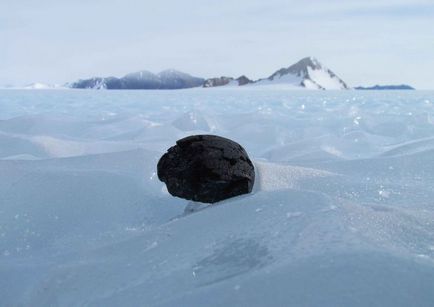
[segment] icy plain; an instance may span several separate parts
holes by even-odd
[[[434,92],[304,91],[258,88],[243,89],[228,88],[164,91],[0,90],[0,306],[434,306]],[[252,194],[230,199],[209,207],[171,197],[156,176],[156,164],[161,154],[179,138],[198,133],[215,134],[231,138],[244,146],[255,164],[257,180]]]

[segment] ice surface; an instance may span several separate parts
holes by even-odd
[[[434,299],[434,109],[434,92],[332,92],[295,91],[266,87],[198,89],[170,91],[39,91],[1,90],[0,98],[0,306],[432,306]],[[156,176],[156,163],[163,152],[180,138],[194,133],[212,133],[233,139],[244,146],[255,164],[257,177],[253,192],[209,206],[171,197]]]

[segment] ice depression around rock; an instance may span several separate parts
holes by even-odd
[[[214,203],[229,198],[251,192],[254,184],[255,176],[254,166],[243,147],[234,141],[221,137],[213,135],[194,135],[178,140],[175,146],[171,147],[160,159],[157,166],[158,174],[159,179],[165,183],[169,192],[171,195],[195,201],[207,203]]]

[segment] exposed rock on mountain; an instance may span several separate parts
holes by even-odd
[[[167,70],[160,72],[157,76],[161,82],[159,89],[177,89],[197,87],[201,86],[205,80],[202,78],[194,77],[188,74],[174,70]]]
[[[204,81],[203,87],[212,87],[223,86],[228,84],[235,79],[231,77],[227,77],[221,76],[223,77],[215,78],[211,78]]]
[[[253,83],[253,81],[247,78],[247,77],[243,75],[236,79],[232,77],[227,77],[223,76],[218,78],[212,78],[205,80],[203,87],[215,87],[228,85],[237,86],[242,86],[251,83]]]
[[[238,85],[241,86],[252,83],[254,82],[248,78],[244,75],[243,75],[236,79],[238,81]]]

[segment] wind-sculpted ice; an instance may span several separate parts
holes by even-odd
[[[434,92],[321,92],[272,90],[253,88],[231,89],[129,92],[57,91],[0,91],[0,302],[2,306],[361,306],[431,306],[434,299],[434,104]],[[171,197],[157,177],[156,165],[163,152],[180,138],[194,134],[215,134],[231,138],[243,145],[254,163],[257,177],[252,193],[208,205]]]

